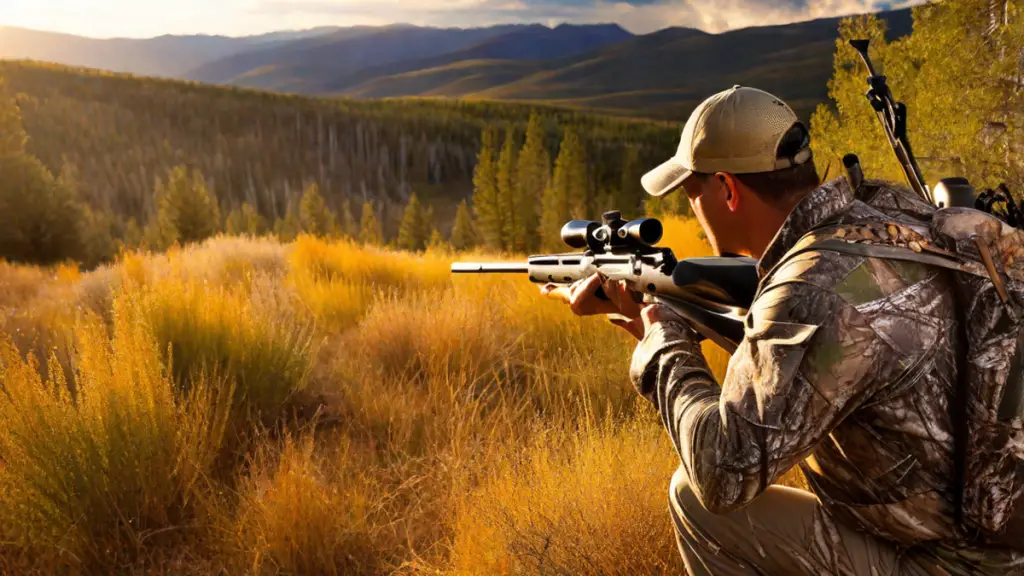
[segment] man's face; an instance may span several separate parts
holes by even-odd
[[[741,214],[730,210],[728,203],[729,190],[717,177],[693,175],[682,182],[682,187],[688,198],[693,211],[701,225],[716,255],[741,253],[744,224]]]

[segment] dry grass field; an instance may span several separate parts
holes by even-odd
[[[666,489],[677,460],[653,410],[635,395],[625,373],[633,344],[625,332],[598,318],[579,320],[556,302],[544,300],[525,278],[450,276],[450,261],[497,257],[483,254],[397,253],[303,236],[288,246],[264,239],[222,237],[164,254],[123,254],[116,264],[81,275],[72,266],[44,269],[0,264],[0,570],[5,573],[500,574],[603,574],[680,573],[667,513]],[[665,242],[683,256],[708,254],[693,221],[670,221]],[[728,357],[707,347],[716,371],[721,375]]]

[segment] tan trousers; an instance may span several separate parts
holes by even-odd
[[[899,575],[922,576],[947,573],[930,565],[926,559],[901,553],[894,545],[835,522],[824,511],[817,499],[810,492],[773,485],[742,510],[720,515],[709,512],[700,503],[690,487],[685,472],[680,468],[673,478],[670,493],[670,508],[676,529],[677,541],[689,574],[696,576],[766,575],[771,576],[802,575],[830,575],[880,576]]]

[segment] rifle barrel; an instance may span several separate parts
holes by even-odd
[[[460,262],[451,264],[451,273],[529,273],[529,268],[527,263],[486,263]]]

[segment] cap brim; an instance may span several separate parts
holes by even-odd
[[[683,181],[692,174],[692,171],[684,166],[676,158],[672,158],[645,174],[641,179],[641,183],[646,192],[651,195],[656,197],[661,196],[675,189],[682,184]]]

